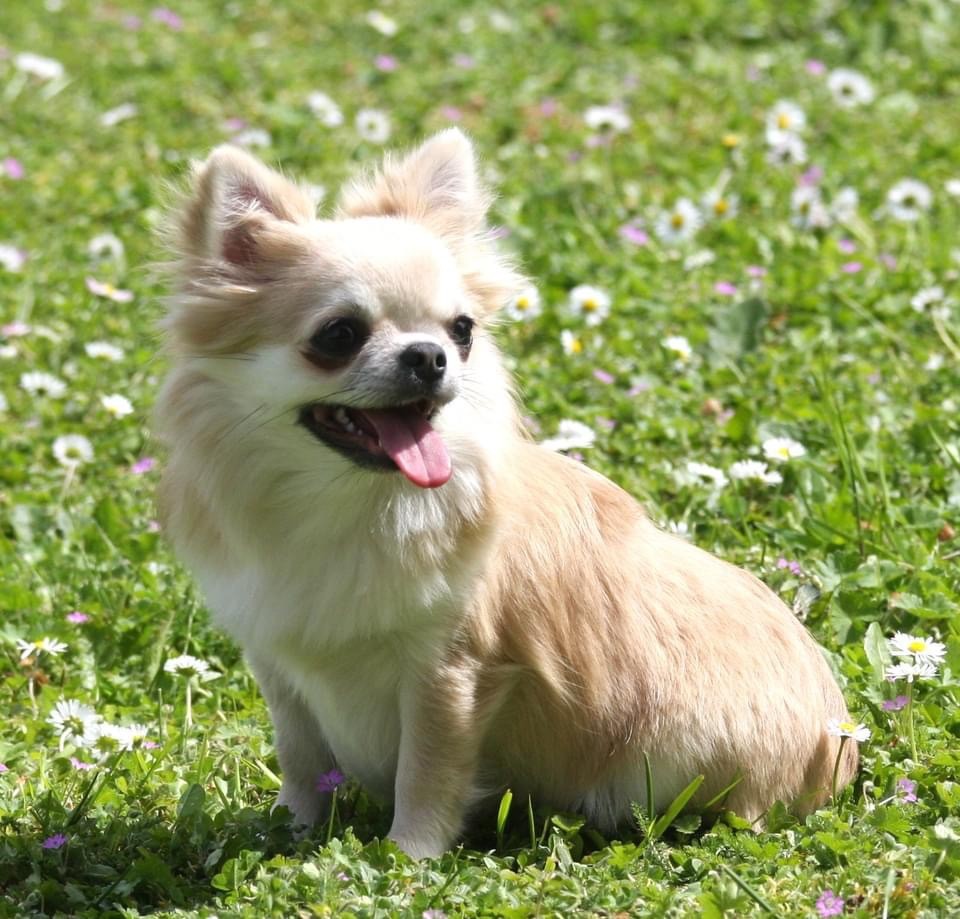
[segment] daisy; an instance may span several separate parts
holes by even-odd
[[[536,288],[531,286],[520,293],[505,305],[504,312],[512,320],[532,320],[541,314],[541,305],[539,293]]]
[[[100,401],[102,405],[111,416],[118,419],[133,413],[134,409],[132,404],[128,398],[120,394],[112,394],[110,395],[101,396]]]
[[[389,139],[391,132],[391,126],[389,118],[385,112],[375,109],[361,109],[357,114],[355,120],[355,127],[361,139],[374,143],[383,144]]]
[[[845,68],[839,68],[830,72],[827,81],[827,87],[832,94],[836,103],[844,108],[852,108],[871,103],[875,97],[875,91],[869,80],[859,72]]]
[[[692,253],[684,259],[683,264],[684,271],[693,271],[711,264],[716,261],[716,256],[714,252],[707,249],[703,249]]]
[[[88,746],[94,733],[101,720],[93,708],[74,699],[61,699],[55,705],[47,720],[58,732],[61,751],[66,743],[72,742],[79,746]]]
[[[615,105],[599,105],[586,108],[583,116],[585,124],[592,130],[613,133],[620,133],[628,130],[632,124],[631,118],[619,107]]]
[[[367,24],[383,35],[389,37],[394,36],[397,32],[399,27],[396,21],[379,10],[372,10],[365,16]]]
[[[0,327],[0,333],[8,338],[22,337],[28,335],[32,330],[30,325],[19,320],[15,320]]]
[[[84,280],[89,291],[97,296],[103,297],[114,301],[124,303],[132,301],[134,296],[131,291],[119,289],[109,283],[101,282],[91,277],[88,277]]]
[[[668,336],[661,342],[662,346],[672,353],[681,363],[689,361],[693,354],[692,348],[687,338],[683,336]]]
[[[559,423],[557,435],[541,442],[541,446],[551,451],[564,451],[572,449],[585,449],[593,446],[597,435],[589,426],[574,420],[565,419]]]
[[[25,73],[43,80],[52,80],[61,78],[64,74],[64,67],[59,61],[30,52],[24,52],[17,55],[14,60],[15,67]]]
[[[8,400],[4,394],[0,393],[0,413],[8,411],[9,405]]]
[[[779,144],[785,137],[794,136],[804,130],[806,126],[806,117],[804,111],[796,104],[788,100],[779,100],[767,114],[766,119],[766,135],[767,143],[772,146]]]
[[[671,209],[661,212],[655,221],[654,228],[656,234],[661,241],[668,244],[674,244],[690,240],[696,233],[703,221],[700,211],[688,198],[680,198]]]
[[[38,657],[44,653],[53,656],[58,656],[68,649],[68,645],[55,639],[46,636],[36,641],[27,641],[20,639],[15,640],[20,654],[21,661],[33,656]]]
[[[927,663],[937,666],[942,663],[946,655],[946,649],[943,643],[897,631],[892,638],[888,639],[888,648],[893,656],[902,658],[909,657],[918,663]]]
[[[911,178],[907,178],[899,181],[891,187],[887,194],[887,211],[895,219],[906,222],[915,222],[931,207],[933,200],[932,193],[928,185],[921,181]]]
[[[955,178],[946,181],[944,187],[944,188],[948,195],[955,198],[960,198],[960,179]]]
[[[85,346],[85,352],[87,356],[96,359],[101,359],[112,362],[116,362],[122,359],[124,355],[123,350],[117,346],[106,342],[89,342]]]
[[[56,438],[53,444],[52,449],[55,457],[60,464],[67,467],[74,467],[92,460],[94,456],[92,445],[88,438],[79,434],[68,434]]]
[[[762,448],[767,459],[777,462],[785,462],[790,459],[806,455],[805,447],[800,443],[788,437],[775,437],[765,440],[762,444]]]
[[[27,255],[25,251],[9,244],[0,243],[0,266],[11,272],[19,272],[27,261]]]
[[[569,312],[575,317],[584,319],[588,326],[597,326],[609,315],[611,302],[609,295],[602,289],[589,285],[578,285],[570,291],[567,307]]]
[[[798,186],[791,192],[791,223],[798,228],[806,230],[823,229],[830,225],[830,215],[820,196],[819,188],[813,186]]]
[[[850,738],[859,743],[866,741],[871,735],[870,729],[861,723],[855,723],[851,721],[843,721],[836,718],[828,720],[827,729],[827,733],[831,736]]]
[[[738,197],[734,195],[724,195],[720,189],[712,189],[705,194],[701,202],[702,213],[709,218],[720,220],[727,220],[737,216],[739,201]]]
[[[101,258],[105,256],[117,261],[122,260],[124,253],[124,246],[121,240],[115,235],[111,233],[103,233],[92,238],[89,242],[87,248],[88,254],[93,258]]]
[[[728,483],[727,477],[722,470],[705,463],[694,461],[689,461],[686,465],[686,472],[698,480],[703,480],[711,482],[715,488],[719,489],[725,487]]]
[[[769,471],[765,462],[753,460],[743,460],[733,463],[729,470],[730,479],[756,481],[766,484],[773,485],[782,483],[782,476],[777,471]]]
[[[785,134],[770,144],[766,159],[771,165],[801,165],[807,162],[807,150],[805,142],[798,136],[791,134]]]
[[[561,344],[565,354],[570,355],[582,354],[584,348],[582,340],[571,331],[566,329],[561,331]]]
[[[859,201],[858,192],[853,187],[846,186],[838,190],[830,205],[830,216],[839,223],[847,223],[855,218]]]
[[[885,673],[885,678],[892,683],[903,679],[908,683],[913,683],[915,679],[927,679],[936,676],[937,668],[932,662],[916,662],[914,663],[899,663],[888,667]]]
[[[203,682],[219,678],[221,674],[216,671],[212,671],[208,662],[190,655],[183,654],[177,657],[165,660],[163,671],[190,678],[198,675]]]
[[[343,124],[344,119],[341,109],[333,99],[325,93],[320,91],[314,91],[307,98],[307,104],[311,112],[324,125],[328,127],[337,127]]]
[[[126,120],[136,117],[138,110],[137,106],[132,103],[124,103],[101,114],[99,121],[100,125],[104,127],[112,127]]]
[[[933,304],[938,304],[944,301],[945,297],[945,292],[942,286],[936,285],[919,290],[911,299],[910,302],[912,308],[919,313],[925,312],[927,308]]]
[[[21,374],[20,381],[20,387],[31,395],[46,395],[52,398],[62,398],[68,389],[66,383],[53,375],[40,371],[32,371]]]
[[[238,146],[246,148],[266,148],[272,146],[272,138],[269,132],[263,129],[251,127],[234,135],[231,139],[232,143]]]

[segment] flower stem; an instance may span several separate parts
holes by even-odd
[[[844,748],[848,738],[847,736],[841,736],[837,755],[833,771],[831,787],[832,793],[832,799],[835,806],[839,809],[839,803],[837,797],[837,786],[839,770]]]
[[[333,836],[334,826],[336,817],[337,797],[337,788],[334,788],[332,792],[330,804],[330,814],[327,831],[326,843],[328,846]]]
[[[186,680],[186,694],[185,727],[188,731],[192,726],[192,687],[190,679]]]
[[[912,680],[908,684],[907,690],[908,700],[906,710],[907,728],[911,751],[911,755],[914,762],[918,762],[918,755],[916,743],[914,716],[914,684]]]

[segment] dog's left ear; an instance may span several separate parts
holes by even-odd
[[[450,128],[433,136],[418,148],[401,158],[388,155],[374,176],[358,180],[347,187],[341,196],[340,207],[342,214],[349,217],[374,216],[404,217],[424,223],[431,229],[454,243],[482,231],[491,199],[478,177],[476,159],[472,144],[458,128]]]

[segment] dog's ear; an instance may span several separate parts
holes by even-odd
[[[403,158],[387,155],[376,172],[349,185],[341,195],[340,204],[341,215],[350,217],[377,216],[405,217],[425,224],[440,235],[455,241],[482,232],[491,199],[478,177],[476,159],[472,144],[459,129],[451,128],[437,134]]]
[[[262,260],[279,258],[291,247],[290,224],[304,224],[315,217],[315,208],[309,194],[236,146],[224,145],[215,149],[204,162],[194,167],[191,187],[176,220],[174,244],[183,258],[217,262],[235,268],[251,268]]]

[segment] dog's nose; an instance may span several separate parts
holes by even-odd
[[[433,342],[418,342],[408,346],[400,353],[399,358],[402,364],[409,368],[418,379],[424,383],[437,383],[444,375],[447,362],[446,354],[441,346]]]

